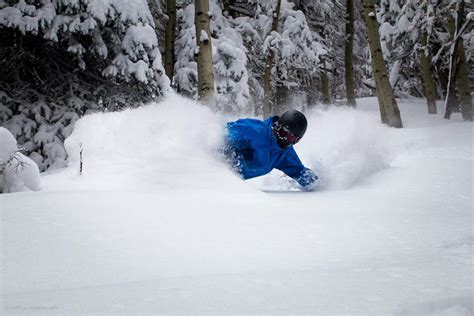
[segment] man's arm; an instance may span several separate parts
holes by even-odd
[[[240,122],[239,121],[235,122],[231,122],[227,124],[228,129],[227,140],[227,145],[229,149],[233,151],[236,157],[242,158],[247,161],[253,160],[254,151],[251,145],[251,142],[249,138],[248,131],[247,129],[247,134],[243,127],[236,123]]]
[[[317,182],[318,178],[312,170],[305,167],[300,160],[293,148],[288,148],[289,154],[275,167],[297,181],[305,190],[313,190]]]

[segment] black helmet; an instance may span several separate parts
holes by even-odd
[[[279,124],[285,127],[292,133],[300,138],[304,137],[307,127],[307,119],[302,112],[292,109],[283,113],[278,120]]]
[[[281,148],[287,148],[288,146],[296,144],[304,135],[306,131],[307,127],[307,122],[306,118],[303,113],[293,109],[285,112],[281,116],[274,124],[273,129],[274,133]]]

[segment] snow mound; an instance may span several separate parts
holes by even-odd
[[[211,188],[222,184],[230,190],[246,187],[240,179],[234,175],[224,163],[219,154],[219,150],[223,143],[226,122],[235,119],[213,113],[210,109],[193,101],[171,93],[164,101],[139,108],[112,113],[98,113],[86,116],[77,122],[74,132],[66,141],[65,146],[69,156],[69,169],[75,176],[71,184],[71,188],[122,189],[128,190],[143,189],[147,190],[166,189],[188,189]],[[307,112],[309,127],[305,137],[296,147],[302,161],[307,166],[315,171],[321,179],[321,189],[347,189],[378,171],[388,167],[390,160],[390,129],[381,124],[374,113],[358,111],[348,108],[332,108],[326,110],[319,108]],[[276,191],[299,190],[298,184],[275,169],[270,175],[248,181],[252,186],[265,191]],[[81,148],[83,152],[83,175],[78,179]]]
[[[217,185],[220,176],[227,178],[225,182],[242,182],[220,161],[218,151],[223,143],[225,119],[215,114],[208,108],[186,98],[171,94],[163,102],[151,104],[140,108],[111,113],[97,113],[86,116],[78,121],[72,134],[66,141],[65,145],[69,158],[68,163],[70,171],[77,176],[80,167],[80,153],[82,148],[83,176],[70,184],[77,186],[102,189],[124,189],[128,190],[141,189],[197,189],[207,186]]]
[[[0,164],[5,163],[11,159],[16,151],[18,150],[17,146],[17,142],[13,135],[10,132],[10,131],[3,127],[0,127]]]
[[[41,189],[41,182],[39,169],[37,164],[32,160],[19,152],[18,153],[17,141],[7,128],[0,127],[0,193],[10,193],[24,191],[37,191]]]
[[[406,128],[400,130],[380,126],[377,98],[358,100],[358,111],[343,109],[317,110],[307,113],[310,123],[308,135],[296,146],[303,162],[323,174],[347,178],[326,179],[332,188],[357,179],[353,189],[343,191],[327,190],[311,193],[263,194],[217,164],[212,151],[219,142],[218,131],[209,134],[211,127],[221,127],[221,118],[190,101],[172,97],[159,104],[127,112],[92,115],[81,120],[69,143],[71,154],[78,154],[79,141],[83,142],[84,174],[78,177],[78,157],[71,157],[71,168],[42,177],[44,181],[56,181],[57,193],[49,189],[38,193],[0,195],[2,238],[1,267],[3,314],[40,314],[44,312],[67,315],[86,314],[226,314],[230,313],[279,314],[349,314],[357,311],[364,314],[425,315],[472,315],[472,247],[474,242],[472,228],[472,124],[464,122],[458,112],[456,120],[445,120],[442,115],[426,115],[426,100],[399,102]],[[91,179],[99,183],[132,187],[141,180],[151,188],[131,192],[94,190]],[[392,156],[391,169],[370,175],[366,165],[375,162],[384,166]],[[168,158],[157,149],[174,145],[174,159]],[[156,180],[157,186],[174,185],[172,190],[157,190],[151,183]],[[72,186],[81,181],[87,190],[71,190]],[[212,137],[195,144],[195,139],[204,135]],[[173,136],[180,142],[167,144],[166,139]],[[200,168],[188,172],[199,163],[194,159],[202,159]],[[160,133],[165,121],[172,124]],[[155,135],[142,134],[156,128]],[[369,142],[366,137],[372,133],[375,138]],[[182,181],[186,181],[182,188],[175,187]],[[168,174],[161,165],[169,165]],[[176,124],[187,126],[183,131]],[[192,191],[187,188],[199,183]]]

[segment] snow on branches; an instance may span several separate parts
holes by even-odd
[[[0,62],[3,71],[0,83],[0,123],[10,130],[42,170],[64,167],[66,155],[62,142],[71,132],[75,121],[81,116],[91,111],[117,109],[160,97],[169,87],[169,80],[164,73],[153,19],[146,0],[55,0],[33,1],[18,0],[14,1],[0,1],[0,51],[4,57]]]
[[[47,0],[41,3],[27,4],[24,0],[20,0],[15,4],[0,9],[0,26],[18,30],[23,34],[39,35],[45,40],[64,43],[67,47],[67,51],[75,55],[83,67],[87,67],[82,56],[87,53],[95,53],[99,58],[107,60],[107,65],[102,74],[129,81],[133,78],[140,82],[146,83],[150,80],[158,80],[160,89],[166,89],[166,80],[160,80],[163,71],[152,17],[147,4],[145,0],[118,0],[110,1],[88,0]]]
[[[210,1],[211,13],[211,34],[214,76],[216,91],[216,106],[218,111],[225,112],[237,113],[250,112],[248,107],[250,98],[249,91],[246,50],[241,35],[236,31],[232,22],[226,17],[222,15],[222,10],[216,1]],[[199,48],[196,44],[196,39],[194,21],[194,4],[190,4],[177,12],[178,23],[179,27],[175,50],[177,54],[177,60],[175,67],[174,85],[180,93],[195,98],[197,94],[197,67],[195,59]],[[207,34],[201,33],[199,37],[200,42],[208,40]]]

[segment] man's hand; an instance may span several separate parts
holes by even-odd
[[[313,191],[318,185],[318,178],[314,172],[310,169],[305,169],[305,170],[297,181],[301,185],[303,190],[306,191]]]

